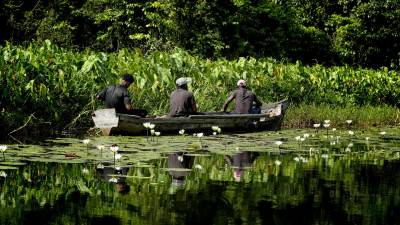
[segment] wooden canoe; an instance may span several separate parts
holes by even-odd
[[[246,132],[270,130],[275,130],[280,129],[287,106],[286,100],[270,103],[263,107],[260,114],[233,114],[216,112],[214,113],[204,113],[197,115],[192,115],[185,117],[166,117],[144,118],[135,115],[121,114],[115,112],[115,109],[100,109],[95,111],[92,117],[96,128],[100,128],[103,135],[145,135],[147,131],[143,124],[148,122],[156,125],[154,131],[159,131],[163,134],[178,134],[179,130],[184,129],[186,133],[201,132],[212,133],[211,126],[218,126],[224,132]]]

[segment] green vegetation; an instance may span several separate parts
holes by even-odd
[[[222,56],[232,59],[249,56],[259,58],[272,57],[280,60],[287,59],[293,62],[299,60],[308,64],[340,65],[347,64],[358,66],[378,68],[385,66],[392,69],[399,69],[400,33],[399,25],[400,15],[400,2],[396,0],[345,0],[335,1],[319,0],[214,0],[192,1],[170,0],[79,0],[28,1],[16,0],[0,1],[0,43],[10,41],[16,44],[28,44],[33,40],[43,42],[48,39],[62,47],[81,50],[89,48],[101,51],[114,52],[124,48],[137,48],[145,52],[156,50],[169,50],[178,47],[200,56],[217,58]]]
[[[385,111],[382,115],[391,120],[387,121],[380,120],[379,124],[388,125],[398,123],[398,112],[394,107],[400,106],[400,73],[385,68],[381,70],[354,69],[347,67],[304,66],[299,63],[293,64],[283,64],[270,59],[239,58],[236,62],[222,59],[212,61],[193,56],[182,50],[177,49],[171,52],[154,52],[145,56],[140,52],[123,49],[116,53],[99,53],[91,51],[77,52],[60,48],[47,41],[42,45],[32,44],[26,48],[14,46],[10,44],[0,48],[1,98],[1,124],[9,128],[15,128],[27,122],[52,122],[53,128],[60,129],[70,125],[79,126],[81,122],[88,123],[91,112],[102,104],[94,99],[96,94],[103,86],[118,82],[120,73],[128,72],[135,76],[135,82],[130,89],[136,106],[146,108],[154,114],[162,114],[168,112],[169,102],[169,95],[175,87],[174,81],[181,76],[193,77],[192,87],[201,111],[211,111],[220,110],[223,103],[230,90],[234,89],[237,78],[247,79],[250,87],[265,102],[274,101],[287,98],[293,106],[303,103],[302,110],[307,111],[303,104],[323,104],[356,107],[363,106],[390,105],[376,110],[372,109],[374,115],[381,117],[380,112]],[[365,116],[361,119],[368,119],[375,123],[373,119]],[[337,109],[333,106],[331,115]]]

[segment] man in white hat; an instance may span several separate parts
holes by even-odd
[[[238,80],[237,85],[237,89],[231,92],[230,96],[228,98],[225,102],[223,107],[223,111],[226,112],[227,109],[230,102],[234,99],[235,99],[235,107],[233,111],[230,113],[243,114],[257,114],[261,112],[260,108],[262,104],[261,101],[258,100],[256,96],[252,91],[248,90],[246,85],[246,81],[241,79],[242,80]],[[255,103],[255,107],[253,107],[253,102]]]
[[[188,91],[188,87],[187,84],[192,81],[188,78],[180,77],[182,78],[177,79],[176,81],[176,85],[177,89],[171,94],[170,99],[170,111],[169,116],[175,117],[178,116],[186,116],[197,113],[196,101],[192,93]]]

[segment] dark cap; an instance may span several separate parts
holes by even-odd
[[[122,77],[122,79],[130,83],[133,83],[134,79],[132,75],[128,74],[124,74]]]

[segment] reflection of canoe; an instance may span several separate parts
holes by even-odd
[[[178,134],[179,130],[184,129],[186,133],[191,132],[212,132],[211,127],[216,126],[220,127],[223,132],[245,132],[269,130],[275,130],[280,129],[287,105],[286,99],[278,102],[267,104],[262,110],[262,114],[243,114],[213,113],[205,113],[197,115],[193,115],[186,117],[172,117],[150,118],[143,118],[133,115],[121,114],[115,113],[115,109],[100,109],[95,111],[92,117],[96,128],[101,128],[103,135],[141,135],[146,134],[146,130],[142,124],[148,122],[155,124],[155,130],[159,131],[163,134],[168,133]]]

